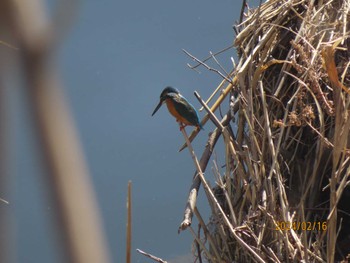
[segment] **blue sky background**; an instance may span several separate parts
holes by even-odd
[[[218,75],[201,68],[199,73],[189,69],[185,64],[193,62],[182,52],[184,48],[199,58],[206,58],[210,51],[216,52],[231,45],[235,39],[232,26],[239,17],[241,1],[227,0],[215,1],[211,0],[173,1],[164,0],[136,1],[88,0],[81,1],[75,21],[57,53],[57,63],[65,88],[65,92],[80,135],[84,152],[91,174],[102,215],[107,238],[113,262],[125,262],[126,189],[129,179],[133,184],[133,262],[151,262],[134,250],[139,248],[171,262],[191,262],[191,249],[192,237],[188,231],[177,234],[178,224],[182,221],[183,211],[194,170],[194,166],[187,150],[179,153],[178,149],[183,143],[183,138],[175,121],[164,106],[151,118],[151,114],[158,102],[160,93],[165,86],[170,85],[178,88],[185,97],[199,109],[199,104],[192,93],[195,89],[206,99],[222,80]],[[13,215],[14,243],[17,247],[15,262],[25,263],[50,262],[64,262],[51,221],[54,214],[42,179],[45,174],[38,152],[37,140],[25,97],[21,90],[15,90],[11,97],[11,110],[14,114],[11,123],[13,132],[12,170],[16,176],[13,182],[14,194],[9,200]],[[199,135],[194,144],[196,152],[200,157],[212,126],[208,125]],[[235,55],[234,48],[217,57],[228,71],[232,66],[230,57]],[[198,208],[208,217],[209,213],[202,189],[199,194]],[[214,186],[210,163],[206,175]],[[219,163],[224,163],[221,153],[217,151]]]

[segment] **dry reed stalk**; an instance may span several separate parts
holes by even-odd
[[[39,136],[39,141],[47,171],[45,180],[52,194],[52,200],[57,211],[56,216],[59,230],[58,234],[63,238],[61,244],[67,255],[66,261],[82,263],[93,262],[110,262],[105,239],[103,233],[97,204],[87,168],[84,160],[75,127],[65,100],[62,88],[58,80],[56,71],[52,61],[52,52],[57,44],[54,32],[60,25],[56,24],[54,28],[46,16],[44,2],[37,0],[31,1],[2,1],[1,6],[5,6],[7,22],[4,31],[9,32],[18,47],[19,66],[24,74],[17,79],[25,79],[26,94],[35,120],[35,126]]]
[[[0,34],[1,38],[0,45],[0,57],[2,58],[0,64],[0,231],[1,235],[0,240],[0,262],[14,262],[15,258],[14,237],[14,229],[13,210],[9,204],[12,203],[9,199],[11,196],[10,187],[11,189],[11,162],[10,158],[12,137],[13,132],[10,128],[11,126],[10,115],[11,117],[9,98],[10,94],[10,90],[7,84],[7,77],[9,74],[8,59],[9,58],[8,53],[15,52],[17,48],[13,46],[13,39],[11,36],[11,32],[9,29],[12,24],[10,21],[8,12],[11,5],[5,1],[1,1],[0,6]]]
[[[1,74],[0,79],[0,233],[2,233],[0,240],[0,262],[13,262],[13,253],[12,244],[14,236],[12,231],[11,212],[8,201],[3,198],[9,198],[9,180],[10,176],[9,169],[9,137],[10,133],[8,119],[8,102],[7,98],[9,94],[8,95],[8,91],[2,81],[3,76]]]
[[[131,263],[131,251],[132,231],[132,194],[131,196],[132,185],[131,181],[128,182],[127,201],[127,214],[126,237],[126,263]]]
[[[223,136],[226,168],[223,176],[218,165],[214,163],[214,173],[217,183],[213,190],[206,189],[208,202],[212,207],[210,238],[209,247],[213,254],[209,262],[282,262],[293,261],[320,262],[345,260],[350,257],[350,206],[347,201],[350,197],[349,180],[350,172],[349,141],[350,115],[350,61],[350,1],[330,0],[324,1],[302,0],[270,0],[254,10],[248,10],[248,16],[236,27],[239,32],[235,40],[239,60],[235,69],[228,73],[213,94],[223,90],[210,109],[201,101],[208,114],[203,118],[202,125],[211,119]],[[221,125],[213,113],[231,93],[231,105],[239,105],[236,110],[237,130],[232,133],[231,122]],[[192,59],[208,70],[218,73],[220,69],[210,68],[202,61],[187,53]],[[204,227],[202,217],[200,223],[205,235],[210,227]],[[191,133],[189,142],[198,134],[196,130]],[[202,182],[207,182],[196,165]]]

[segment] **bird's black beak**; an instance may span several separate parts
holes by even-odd
[[[162,105],[164,101],[162,100],[160,100],[160,101],[156,107],[152,114],[152,116],[157,112]]]

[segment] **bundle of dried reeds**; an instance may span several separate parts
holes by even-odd
[[[205,235],[207,244],[197,236],[200,251],[212,262],[318,262],[344,260],[350,252],[350,205],[347,201],[350,194],[349,186],[350,162],[349,147],[350,107],[350,69],[349,32],[350,1],[342,0],[316,1],[310,0],[270,0],[254,10],[249,10],[245,19],[237,28],[239,32],[235,40],[240,62],[219,86],[222,91],[219,99],[212,107],[203,121],[207,121],[211,114],[221,103],[224,96],[230,92],[232,98],[229,111],[222,125],[216,120],[217,130],[212,134],[197,171],[204,186],[213,212],[209,224],[203,222],[190,200],[186,211],[195,211]],[[213,189],[208,188],[202,173],[219,134],[223,134],[226,147],[226,174],[220,174],[220,169],[214,169],[218,185]],[[237,130],[232,131],[228,120],[233,113],[236,118]],[[186,213],[181,228],[186,228],[190,223],[191,213]],[[198,192],[198,183],[194,187]]]

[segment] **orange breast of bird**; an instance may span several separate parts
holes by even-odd
[[[192,125],[191,123],[187,121],[184,117],[179,114],[176,109],[174,103],[171,99],[166,99],[166,102],[165,100],[168,109],[171,114],[177,119],[177,121],[181,122],[187,125]]]

